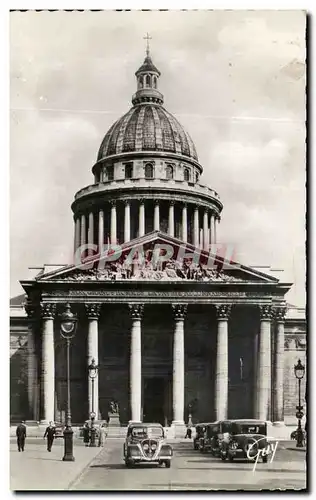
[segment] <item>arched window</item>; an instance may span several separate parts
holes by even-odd
[[[187,168],[185,168],[184,171],[184,181],[189,182],[190,178],[190,170]]]
[[[143,76],[140,76],[139,79],[139,88],[143,88]]]
[[[153,86],[156,90],[157,86],[157,78],[155,75],[153,78]]]
[[[146,87],[150,87],[150,75],[146,75],[145,79],[146,85]]]
[[[114,178],[114,167],[112,166],[108,166],[107,169],[107,177],[108,181],[112,181]]]
[[[172,165],[167,165],[166,168],[166,179],[173,179],[174,175],[174,170]]]
[[[147,163],[145,166],[145,178],[148,179],[152,179],[154,176],[154,168],[152,164],[151,163]]]
[[[198,183],[199,179],[199,175],[197,172],[195,175],[195,182]]]
[[[129,163],[125,165],[125,179],[131,179],[133,176],[133,164],[131,163]]]

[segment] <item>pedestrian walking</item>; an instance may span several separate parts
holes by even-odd
[[[101,446],[103,447],[105,443],[105,441],[107,434],[106,424],[104,423],[100,425],[99,432],[99,437],[98,446],[101,447]]]
[[[53,422],[51,421],[45,431],[44,435],[44,439],[47,438],[47,451],[50,452],[51,452],[51,450],[56,432],[56,429]]]
[[[20,421],[22,422],[17,426],[16,432],[17,440],[18,451],[21,452],[21,451],[24,452],[25,443],[26,435],[26,426],[24,421]]]
[[[83,429],[83,442],[84,442],[86,447],[89,446],[90,438],[90,430],[89,423],[87,422],[85,422]]]
[[[191,426],[188,425],[187,428],[185,438],[186,440],[186,438],[191,439],[192,435],[192,431]]]

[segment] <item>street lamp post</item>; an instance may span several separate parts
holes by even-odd
[[[94,424],[94,422],[96,415],[94,411],[94,383],[98,373],[98,365],[96,365],[95,360],[96,359],[92,359],[91,363],[88,368],[89,372],[89,376],[91,380],[92,384],[92,410],[90,415],[91,419],[91,435],[90,446],[92,447],[96,447],[96,430]]]
[[[60,332],[62,337],[66,339],[67,351],[67,403],[66,422],[66,426],[63,433],[64,437],[64,452],[63,461],[74,461],[75,459],[73,453],[73,432],[71,424],[70,394],[70,340],[74,337],[77,323],[77,319],[71,311],[70,305],[68,303],[64,312],[60,316]]]
[[[296,407],[297,411],[296,413],[296,417],[298,420],[297,436],[297,440],[296,447],[303,447],[303,443],[304,439],[301,423],[301,421],[304,415],[303,411],[303,407],[301,404],[301,381],[303,378],[305,373],[305,369],[304,365],[302,365],[301,361],[299,358],[297,365],[294,365],[294,369],[295,377],[297,378],[298,382],[298,389],[299,393],[298,395],[299,399],[299,403]]]

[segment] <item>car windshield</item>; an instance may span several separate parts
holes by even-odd
[[[163,433],[161,428],[159,427],[136,427],[132,429],[132,436],[139,438],[154,437],[162,437]]]

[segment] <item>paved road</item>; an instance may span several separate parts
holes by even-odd
[[[305,489],[305,453],[297,450],[289,451],[280,447],[277,451],[274,462],[270,464],[258,464],[256,471],[252,472],[253,464],[239,461],[231,463],[220,460],[193,450],[192,443],[174,443],[174,458],[170,469],[152,467],[147,465],[131,469],[127,469],[122,459],[123,440],[108,440],[106,448],[95,458],[88,468],[72,486],[73,490],[175,490],[206,490],[210,489],[249,490],[274,489]]]

